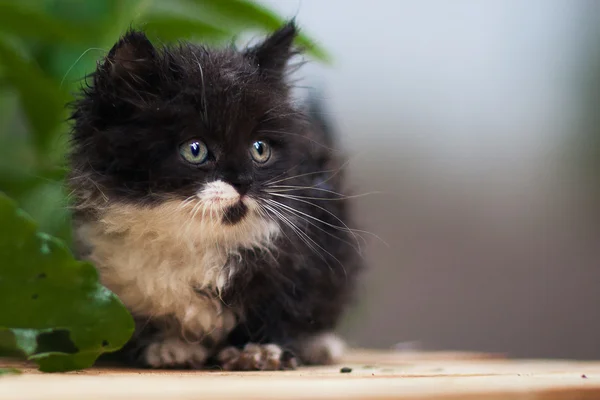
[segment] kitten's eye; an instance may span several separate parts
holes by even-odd
[[[202,142],[198,140],[191,140],[181,145],[179,150],[181,155],[187,162],[198,165],[203,163],[207,160],[208,154],[208,150],[206,145]]]
[[[260,163],[264,163],[270,159],[271,153],[271,148],[266,142],[262,141],[255,141],[252,145],[250,150],[252,157],[256,162]]]

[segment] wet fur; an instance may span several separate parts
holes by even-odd
[[[119,354],[137,365],[159,367],[200,367],[212,362],[238,369],[259,365],[284,366],[287,362],[272,363],[274,355],[294,354],[301,363],[331,363],[340,358],[343,344],[331,334],[351,299],[362,261],[355,251],[356,239],[344,226],[352,224],[346,199],[334,193],[343,191],[344,177],[331,134],[319,116],[319,109],[295,107],[286,77],[288,61],[298,52],[292,44],[298,30],[291,22],[253,48],[238,50],[233,48],[213,49],[191,44],[157,48],[139,31],[128,32],[99,64],[88,85],[74,104],[70,186],[72,190],[77,254],[93,262],[100,272],[102,282],[117,294],[134,315],[137,325],[135,335]],[[183,161],[177,150],[180,143],[199,136],[212,151],[209,165],[197,167]],[[248,145],[258,139],[272,143],[273,153],[267,165],[254,164],[248,154]],[[232,361],[231,354],[243,356],[245,351],[265,355],[266,364]],[[276,183],[291,186],[274,193]],[[304,232],[308,240],[289,224]],[[280,195],[302,196],[295,199]]]

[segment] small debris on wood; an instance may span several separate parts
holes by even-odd
[[[581,378],[586,379],[587,379],[587,377],[584,373],[583,375],[582,373]]]
[[[344,367],[340,369],[340,373],[348,373],[352,372],[352,368],[346,367]]]

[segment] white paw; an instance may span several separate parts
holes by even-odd
[[[234,347],[228,347],[219,352],[218,359],[221,365],[224,370],[237,370],[241,371],[258,370],[268,370],[295,369],[297,365],[296,359],[291,354],[282,350],[280,346],[273,344],[260,345],[252,343],[248,343],[242,351]]]
[[[186,337],[195,338],[199,339],[205,336],[210,336],[217,340],[232,330],[235,325],[236,321],[235,315],[229,310],[224,308],[217,299],[201,299],[194,304],[187,307],[179,318],[180,322],[186,333]]]
[[[302,361],[307,364],[316,365],[328,365],[338,363],[341,359],[345,352],[346,346],[345,342],[336,334],[329,332],[324,333],[308,337],[300,341],[298,345],[298,352]]]
[[[150,344],[145,351],[145,360],[147,364],[154,368],[184,367],[201,368],[206,360],[208,354],[205,348],[199,344],[187,342],[175,337],[172,337]]]

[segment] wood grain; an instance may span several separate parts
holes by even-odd
[[[16,376],[4,376],[0,378],[0,400],[12,400],[35,399],[40,400],[155,399],[389,399],[453,400],[458,399],[532,399],[551,400],[574,399],[600,399],[600,362],[591,362],[548,360],[508,360],[499,355],[472,353],[403,353],[361,350],[355,350],[349,354],[341,365],[313,368],[302,368],[297,371],[228,373],[217,371],[174,371],[98,368],[62,374],[42,374],[30,365],[6,361],[0,363],[0,368],[9,366],[22,369],[24,374]],[[353,368],[351,373],[340,373],[340,367]]]

